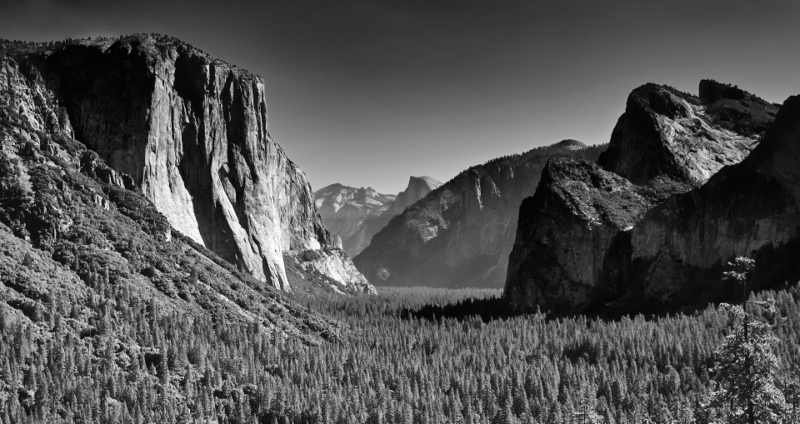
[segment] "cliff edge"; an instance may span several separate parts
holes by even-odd
[[[156,206],[173,228],[259,279],[285,291],[291,289],[284,261],[298,262],[291,269],[319,270],[342,292],[374,291],[336,246],[318,216],[309,184],[303,172],[293,163],[267,132],[267,109],[262,78],[212,57],[170,36],[136,35],[127,37],[20,47],[5,42],[6,72],[20,72],[33,90],[45,92],[65,111],[75,136]]]

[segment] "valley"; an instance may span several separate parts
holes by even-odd
[[[547,145],[535,139],[525,151],[476,163],[443,183],[426,176],[413,176],[397,195],[335,183],[313,191],[307,176],[268,132],[264,79],[171,36],[138,33],[133,35],[34,42],[0,40],[0,423],[166,422],[316,424],[739,423],[794,423],[800,406],[800,269],[796,262],[800,216],[800,96],[775,105],[734,85],[703,79],[695,95],[652,82],[633,88],[606,144],[588,145],[570,138]]]

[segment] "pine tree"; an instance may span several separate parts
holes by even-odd
[[[725,273],[726,278],[742,286],[742,306],[723,304],[719,307],[729,314],[734,326],[731,332],[715,353],[715,362],[712,372],[717,386],[711,397],[710,405],[717,408],[728,408],[727,412],[730,422],[754,424],[758,422],[776,422],[784,412],[785,404],[783,395],[775,383],[775,374],[778,368],[778,360],[773,351],[779,340],[774,336],[772,324],[755,318],[747,309],[749,303],[763,307],[773,317],[776,312],[774,299],[763,302],[749,302],[747,296],[747,276],[755,266],[755,260],[739,257],[730,265],[735,269]]]

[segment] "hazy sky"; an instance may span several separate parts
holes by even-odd
[[[658,82],[696,93],[700,78],[711,78],[735,84],[775,103],[800,92],[800,1],[624,1],[600,0],[543,2],[534,0],[333,0],[195,1],[0,0],[0,37],[41,41],[89,36],[155,32],[176,36],[215,56],[261,75],[266,81],[270,132],[307,174],[314,189],[336,182],[354,186],[370,186],[390,194],[404,189],[409,175],[428,175],[446,181],[468,166],[570,137],[591,144],[607,142],[630,90],[646,82]]]

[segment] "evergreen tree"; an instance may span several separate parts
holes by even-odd
[[[785,405],[783,394],[776,385],[776,373],[778,369],[778,360],[773,351],[779,340],[774,336],[772,324],[758,319],[748,311],[748,304],[763,307],[770,316],[776,315],[774,299],[758,302],[747,300],[747,279],[755,264],[752,259],[739,257],[730,265],[735,269],[725,273],[726,278],[742,287],[742,306],[722,304],[721,309],[729,313],[733,326],[732,330],[715,353],[715,362],[712,371],[717,387],[711,395],[711,406],[728,410],[727,414],[731,422],[752,424],[766,422],[777,422],[784,413]]]

